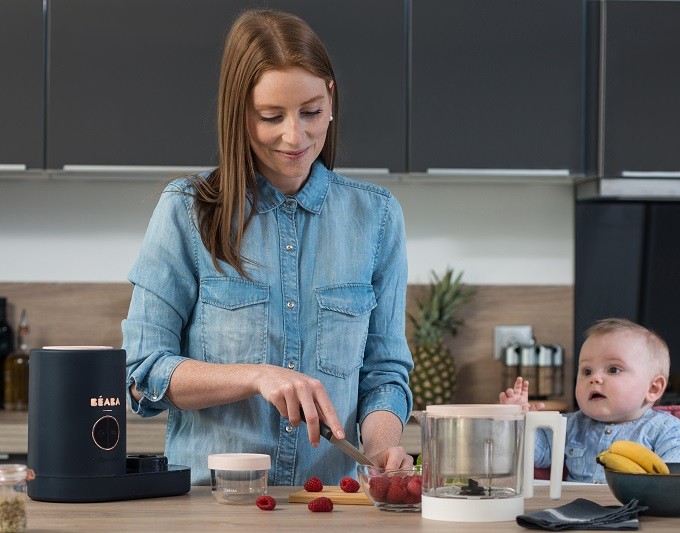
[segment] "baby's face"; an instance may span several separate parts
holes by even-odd
[[[644,340],[640,336],[630,332],[612,332],[597,335],[586,340],[581,349],[575,394],[580,409],[588,416],[599,421],[619,423],[634,420],[640,417],[647,409],[648,395],[654,375],[650,369],[648,349]]]

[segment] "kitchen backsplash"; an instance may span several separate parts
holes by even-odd
[[[566,401],[570,409],[573,402],[573,287],[565,285],[539,286],[512,286],[483,285],[460,313],[464,321],[457,335],[446,340],[456,361],[458,374],[457,387],[454,399],[455,403],[496,403],[500,392],[502,371],[501,362],[493,359],[493,326],[504,324],[530,324],[538,342],[562,345],[565,350],[565,395],[557,399]],[[27,309],[31,324],[30,347],[49,345],[103,345],[119,347],[122,341],[120,323],[125,318],[131,294],[131,285],[124,283],[0,283],[0,295],[8,298],[8,320],[15,329],[22,309]],[[416,301],[427,293],[427,285],[409,285],[407,297],[408,312],[414,310]]]

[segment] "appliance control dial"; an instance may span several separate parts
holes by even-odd
[[[96,445],[103,450],[112,450],[118,444],[120,433],[120,428],[117,419],[108,415],[101,418],[94,424],[92,432],[92,437]]]

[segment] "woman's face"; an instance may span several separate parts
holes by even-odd
[[[328,86],[324,80],[301,68],[297,67],[283,70],[271,70],[264,73],[252,90],[249,98],[247,114],[247,126],[250,144],[254,154],[256,169],[284,194],[293,194],[301,189],[309,175],[312,163],[316,160],[324,145],[331,117],[332,103],[330,94],[332,82]]]

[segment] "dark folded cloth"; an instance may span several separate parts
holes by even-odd
[[[588,500],[579,498],[570,503],[563,506],[534,512],[516,517],[518,525],[531,529],[544,529],[558,531],[567,529],[588,530],[610,530],[614,529],[627,530],[635,530],[639,529],[638,513],[648,508],[638,505],[638,500],[633,500],[622,506],[603,506]]]

